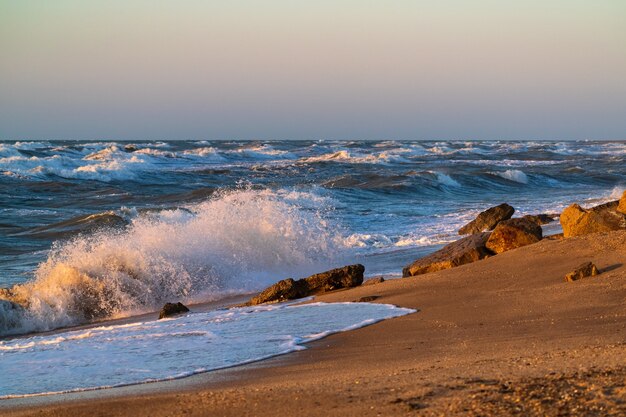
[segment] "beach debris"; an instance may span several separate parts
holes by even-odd
[[[353,302],[371,302],[381,297],[377,295],[369,295],[371,296],[367,296],[361,297],[358,299]]]
[[[626,214],[626,191],[624,191],[624,192],[618,203],[617,211],[623,214]]]
[[[523,218],[541,226],[555,221],[554,217],[558,217],[558,215],[554,216],[549,214],[538,214],[536,215],[526,215],[521,218]]]
[[[369,279],[364,281],[362,285],[365,286],[369,285],[373,285],[381,283],[385,281],[384,277],[380,276],[378,277],[371,278]]]
[[[249,300],[245,305],[256,305],[271,302],[277,302],[299,298],[343,288],[348,288],[361,285],[363,281],[363,276],[365,269],[363,265],[359,264],[350,265],[320,273],[302,279],[296,280],[290,278],[282,280],[264,290],[258,295]]]
[[[403,277],[409,277],[452,268],[477,261],[493,255],[493,254],[485,245],[491,233],[487,232],[472,235],[458,240],[445,246],[441,249],[427,256],[417,260],[403,269]]]
[[[562,226],[565,238],[570,237],[594,233],[626,229],[626,214],[617,210],[622,200],[610,202],[587,209],[582,208],[579,204],[572,204],[563,211],[560,217],[560,222]]]
[[[493,230],[499,222],[506,220],[511,218],[515,211],[513,207],[505,203],[488,209],[482,212],[473,220],[459,229],[458,233],[461,235],[470,234],[474,234],[491,230]]]
[[[535,243],[542,239],[542,230],[540,226],[535,223],[524,218],[516,218],[503,221],[499,223],[491,234],[486,243],[486,247],[493,252],[497,254],[502,253],[520,247]]]
[[[565,275],[565,282],[572,282],[586,277],[598,275],[599,272],[596,266],[591,262],[585,262],[577,267],[571,272]]]
[[[160,311],[159,315],[159,319],[161,319],[188,312],[190,311],[186,306],[179,302],[177,303],[166,303]]]

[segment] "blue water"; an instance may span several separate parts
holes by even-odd
[[[40,335],[0,342],[0,399],[39,394],[78,391],[173,379],[250,362],[306,348],[303,344],[336,332],[354,329],[385,319],[411,314],[413,310],[381,304],[359,303],[316,303],[296,306],[282,304],[191,313],[171,319],[155,321],[139,321],[126,324],[112,324],[49,335]]]
[[[148,311],[169,300],[202,301],[257,290],[284,277],[296,278],[348,263],[362,262],[368,275],[386,274],[399,275],[405,264],[457,238],[456,230],[488,206],[506,202],[518,209],[516,215],[559,212],[573,201],[588,205],[617,198],[626,184],[626,142],[401,142],[397,141],[141,142],[0,142],[0,287],[14,287],[12,296],[25,301],[30,307],[18,314],[0,301],[0,333],[44,330],[109,317],[126,316]],[[547,229],[558,232],[558,225]]]

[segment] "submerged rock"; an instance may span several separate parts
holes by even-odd
[[[177,303],[166,303],[160,311],[159,315],[159,319],[161,319],[184,313],[189,312],[189,310],[186,306],[179,302]]]
[[[486,243],[486,247],[491,251],[497,254],[505,252],[509,250],[535,243],[542,239],[542,230],[540,226],[535,223],[524,218],[514,218],[499,223],[491,234]]]
[[[359,264],[355,264],[331,270],[298,280],[294,280],[290,278],[282,280],[267,288],[258,295],[249,300],[245,305],[254,305],[272,302],[277,302],[300,298],[337,289],[354,287],[362,284],[363,280],[364,266]]]
[[[565,209],[560,217],[560,220],[565,238],[570,237],[594,233],[626,229],[626,215],[618,210],[621,200],[607,203],[586,209],[577,204],[573,204]]]
[[[482,212],[472,221],[459,229],[458,233],[461,235],[468,234],[474,234],[486,231],[493,230],[499,222],[506,220],[511,218],[515,211],[513,207],[505,203],[488,209]]]
[[[565,276],[565,282],[572,282],[586,277],[598,275],[599,272],[596,266],[591,262],[585,262],[576,268]]]
[[[461,239],[445,246],[441,249],[423,258],[418,259],[403,269],[403,277],[407,277],[414,276],[451,268],[470,263],[483,259],[494,254],[484,246],[491,233],[479,233]]]

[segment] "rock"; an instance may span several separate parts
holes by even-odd
[[[542,239],[542,231],[541,227],[533,222],[523,218],[516,218],[503,221],[499,223],[491,234],[486,243],[486,248],[497,254],[513,249],[537,242]]]
[[[363,265],[358,264],[354,265],[351,265],[316,274],[304,279],[307,285],[309,295],[330,291],[337,289],[354,287],[362,284],[363,280],[363,276],[365,269]]]
[[[375,277],[367,280],[363,282],[363,286],[379,284],[385,281],[384,277],[380,276],[381,277]]]
[[[486,248],[485,244],[491,233],[479,233],[461,239],[447,245],[441,249],[423,258],[417,260],[403,269],[403,277],[409,277],[451,268],[481,260],[494,254]]]
[[[622,229],[626,229],[626,214],[617,211],[621,200],[607,203],[588,209],[583,208],[577,204],[573,204],[565,209],[560,216],[560,222],[562,226],[565,238],[593,233],[604,232]]]
[[[124,146],[124,151],[130,153],[137,151],[139,149],[135,146],[137,145],[130,144],[128,144]]]
[[[353,302],[370,302],[375,300],[379,298],[381,296],[374,295],[370,295],[372,296],[365,296],[358,299]]]
[[[537,215],[527,215],[523,216],[523,218],[532,222],[538,225],[544,225],[555,221],[553,217],[551,215],[545,214],[539,214]]]
[[[296,281],[291,278],[288,278],[280,281],[264,290],[258,295],[250,300],[246,305],[255,305],[270,302],[277,302],[305,297],[308,293],[306,284],[304,280],[300,280]]]
[[[563,240],[564,238],[564,237],[563,233],[559,233],[557,234],[556,234],[545,236],[542,238],[545,240]]]
[[[183,313],[189,312],[189,310],[186,306],[179,302],[175,304],[173,303],[166,303],[160,311],[159,315],[159,319],[161,319]]]
[[[623,214],[626,214],[626,192],[625,190],[618,204],[617,211]]]
[[[469,234],[474,234],[494,229],[498,223],[504,220],[510,219],[515,211],[513,207],[505,203],[488,209],[482,212],[472,221],[461,228],[458,232],[460,235]]]
[[[594,276],[599,274],[597,267],[591,262],[585,262],[576,268],[565,276],[565,282],[572,282],[585,277]]]
[[[304,297],[337,289],[354,287],[362,284],[363,280],[363,274],[365,269],[363,265],[357,264],[343,267],[317,274],[298,280],[294,280],[290,278],[282,280],[267,288],[258,295],[249,300],[245,305],[254,305],[271,302],[277,302]]]

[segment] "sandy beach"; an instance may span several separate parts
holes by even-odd
[[[166,383],[142,385],[140,390],[117,389],[98,391],[87,398],[67,396],[4,401],[0,405],[3,416],[90,416],[311,415],[618,415],[626,413],[626,302],[626,230],[558,240],[547,240],[454,269],[326,294],[315,299],[324,302],[353,301],[365,296],[379,296],[375,301],[413,308],[419,312],[349,332],[336,334],[309,345],[309,349],[253,364]],[[564,282],[563,276],[584,261],[594,261],[602,274],[574,282]]]

